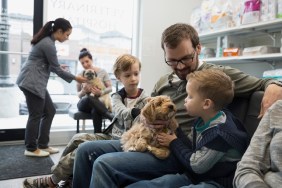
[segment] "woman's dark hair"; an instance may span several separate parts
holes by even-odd
[[[65,32],[71,29],[72,29],[72,27],[69,21],[63,18],[58,18],[54,21],[50,21],[45,24],[39,31],[40,32],[36,33],[31,41],[32,46],[33,45],[37,44],[40,40],[47,36],[52,36],[50,35],[60,29],[63,31],[61,32]]]
[[[84,48],[80,50],[79,57],[78,59],[85,58],[83,57],[88,56],[88,58],[92,60],[92,54],[85,48]]]

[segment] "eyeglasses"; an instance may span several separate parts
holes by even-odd
[[[168,62],[165,58],[166,65],[167,63],[170,67],[171,66],[177,67],[179,62],[185,65],[189,64],[189,63],[193,62],[194,56],[195,58],[195,52],[196,52],[195,50],[191,56],[189,55],[188,55],[185,57],[179,60],[168,60]]]

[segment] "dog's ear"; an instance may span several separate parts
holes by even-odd
[[[147,97],[146,102],[150,102],[153,98],[154,97]]]
[[[83,70],[82,75],[84,78],[86,71],[86,70]]]
[[[92,71],[94,72],[94,76],[97,77],[97,75],[96,71]]]
[[[149,97],[145,100],[147,100],[147,104],[141,109],[141,113],[147,120],[151,121],[155,120],[155,106],[153,101],[154,97]]]

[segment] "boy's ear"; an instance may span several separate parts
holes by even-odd
[[[214,102],[210,99],[205,99],[203,108],[206,109],[208,109],[212,107],[213,103]]]

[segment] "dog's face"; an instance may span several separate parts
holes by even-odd
[[[148,101],[146,105],[142,108],[141,112],[148,122],[152,123],[156,121],[156,120],[167,121],[174,117],[176,113],[176,106],[168,96],[161,95],[161,96],[152,97],[148,98]]]
[[[97,76],[96,72],[92,69],[88,69],[83,72],[83,77],[87,78],[88,80],[92,80],[96,78]]]

